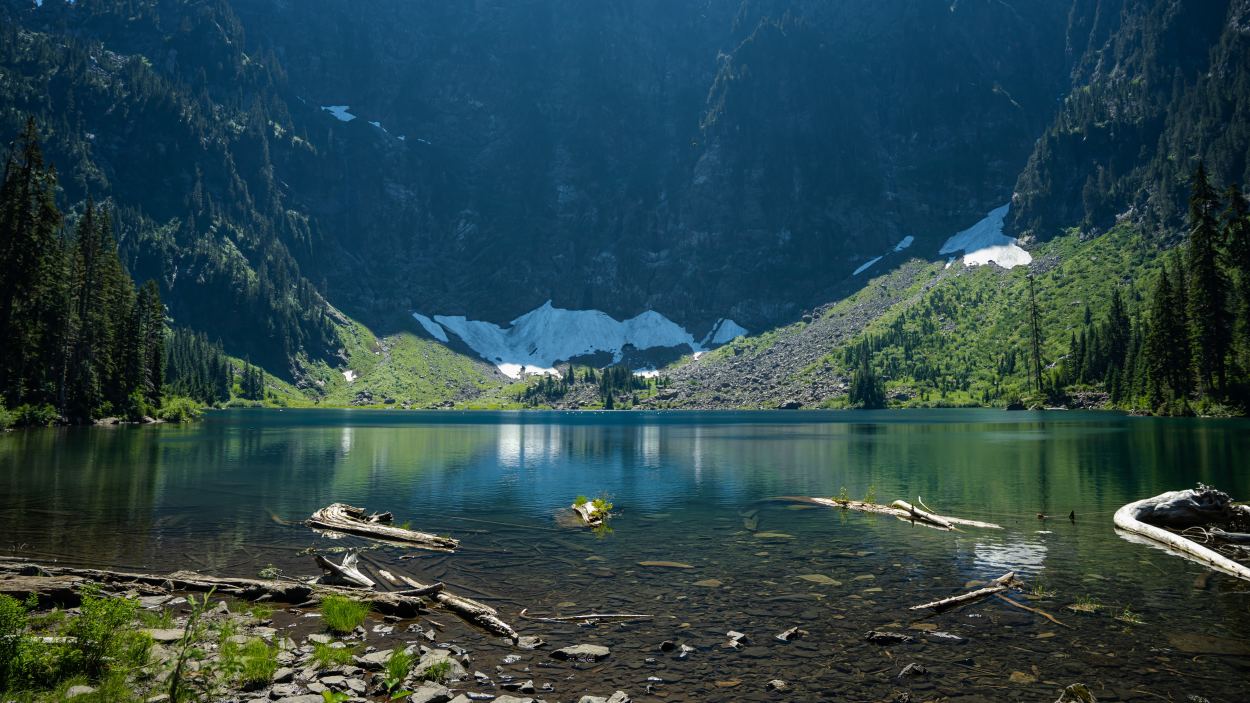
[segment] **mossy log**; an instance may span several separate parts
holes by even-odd
[[[369,514],[363,509],[340,503],[335,503],[315,512],[305,523],[309,527],[370,538],[380,541],[434,551],[453,552],[460,545],[457,539],[396,527],[390,524],[392,520],[391,513]]]

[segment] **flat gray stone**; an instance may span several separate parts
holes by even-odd
[[[333,640],[333,639],[330,635],[322,633],[315,633],[308,635],[307,640],[311,642],[326,645],[330,644]]]
[[[423,654],[413,670],[415,674],[420,674],[430,667],[445,661],[451,665],[447,677],[452,680],[459,680],[467,677],[468,673],[466,669],[450,650],[442,649],[433,649]]]
[[[409,703],[447,703],[452,700],[451,692],[448,688],[438,683],[427,681],[415,690],[408,699]],[[456,697],[468,699],[467,697],[462,695]]]
[[[184,629],[146,629],[141,631],[150,636],[155,642],[162,643],[180,642],[185,633]]]
[[[493,699],[493,703],[534,703],[535,699],[528,697],[517,697],[509,695],[500,695]]]
[[[324,703],[325,699],[321,695],[313,694],[305,694],[277,699],[277,703]]]
[[[65,695],[67,699],[71,699],[80,696],[88,695],[94,693],[96,689],[90,686],[82,685],[76,685],[71,687],[66,691]]]
[[[607,658],[610,654],[610,648],[598,645],[582,644],[558,649],[552,652],[551,656],[558,659],[587,662],[596,662]]]
[[[273,677],[273,683],[289,683],[293,681],[295,673],[294,668],[283,667],[276,670]]]
[[[392,654],[392,650],[388,649],[353,657],[353,661],[359,666],[367,670],[374,671],[379,671],[385,669],[386,665]]]

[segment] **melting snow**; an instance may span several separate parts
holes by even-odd
[[[748,330],[739,325],[731,319],[720,318],[713,326],[705,336],[700,344],[703,347],[723,345],[738,337],[748,334]]]
[[[1032,261],[1031,255],[1018,245],[1018,240],[1007,236],[1002,233],[1004,221],[1010,207],[1009,203],[991,211],[986,217],[968,229],[958,233],[947,240],[940,250],[938,254],[954,254],[962,251],[965,264],[970,266],[983,265],[992,262],[1004,268],[1026,265]]]
[[[354,382],[356,378],[356,373],[352,370],[347,370],[342,372],[345,379],[349,384]]]
[[[633,375],[642,378],[656,378],[660,376],[660,371],[654,368],[644,368],[633,371]]]
[[[884,257],[878,256],[868,261],[860,266],[854,271],[853,271],[852,275],[858,275],[862,273],[879,261]]]
[[[907,235],[894,247],[893,251],[898,252],[902,251],[910,247],[914,242],[915,237],[911,235]]]
[[[337,119],[344,122],[349,122],[357,118],[356,116],[348,112],[350,106],[346,105],[338,105],[334,106],[322,106],[321,109],[330,113]]]
[[[695,352],[702,352],[706,343],[719,344],[747,332],[731,320],[721,319],[700,345],[687,330],[659,313],[650,310],[630,319],[619,321],[598,310],[568,310],[554,307],[549,301],[542,306],[511,321],[508,327],[501,327],[491,322],[470,320],[463,316],[435,315],[431,323],[440,333],[445,329],[457,335],[466,345],[509,377],[518,378],[523,374],[556,374],[554,367],[557,362],[598,352],[609,352],[618,363],[626,346],[643,349],[686,346]],[[428,318],[414,313],[414,317],[434,336],[438,336],[427,323]]]
[[[445,329],[424,314],[414,312],[412,315],[425,330],[429,334],[436,339],[445,343],[449,341]]]

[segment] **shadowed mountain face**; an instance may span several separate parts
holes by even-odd
[[[325,238],[303,265],[327,281],[331,300],[370,319],[410,308],[504,322],[549,300],[567,308],[600,309],[622,318],[651,308],[698,329],[725,315],[757,330],[817,302],[861,263],[911,234],[927,245],[967,226],[1009,199],[1014,181],[1062,88],[1064,10],[990,2],[837,4],[821,2],[629,2],[523,1],[460,3],[393,1],[361,5],[333,0],[287,3],[234,0],[249,41],[271,49],[286,69],[292,111],[313,133],[325,165],[315,173],[288,174],[299,203],[321,223]],[[345,123],[318,107],[346,104],[357,118]]]
[[[556,308],[602,311],[621,321],[652,309],[699,335],[723,317],[759,332],[855,290],[865,279],[850,274],[910,236],[915,243],[873,272],[906,256],[935,257],[943,241],[1011,200],[1007,231],[1044,237],[1082,222],[1096,229],[1129,210],[1173,222],[1188,163],[1169,154],[1205,154],[1221,182],[1245,174],[1244,90],[1247,2],[1073,0],[837,3],[820,0],[481,0],[473,3],[424,0],[45,0],[0,0],[0,133],[15,136],[29,113],[40,121],[69,206],[91,195],[114,204],[124,259],[137,278],[157,278],[175,321],[223,339],[227,348],[276,370],[341,356],[338,308],[380,330],[417,329],[409,311],[504,323],[551,300]]]

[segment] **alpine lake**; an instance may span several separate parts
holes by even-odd
[[[1127,502],[1202,482],[1244,500],[1250,493],[1250,421],[1137,418],[1108,413],[999,411],[490,413],[322,410],[235,410],[213,412],[193,425],[36,429],[0,435],[0,545],[4,555],[41,563],[160,573],[183,569],[252,579],[269,567],[296,578],[319,574],[311,550],[331,557],[357,547],[367,568],[395,570],[491,605],[521,634],[541,636],[547,646],[523,651],[434,607],[418,620],[438,622],[438,642],[461,645],[493,683],[462,681],[451,688],[496,694],[501,681],[532,679],[549,702],[626,690],[635,701],[795,700],[800,701],[1054,701],[1068,684],[1083,683],[1102,701],[1250,701],[1250,585],[1117,536],[1111,513]],[[461,540],[455,554],[417,551],[313,531],[302,523],[312,512],[335,501],[394,514],[396,523]],[[943,532],[897,518],[805,504],[787,496],[922,500],[940,514],[993,522],[1004,528]],[[1053,619],[993,597],[938,614],[910,607],[960,592],[1013,570],[1025,585],[1008,597]],[[576,495],[608,496],[614,507],[608,530],[591,531],[573,519],[569,506]],[[549,652],[576,643],[609,646],[611,655],[597,664],[556,661]],[[382,649],[414,640],[402,622],[367,635],[366,644]],[[652,617],[619,622],[532,620],[587,613],[634,613]],[[274,625],[300,635],[315,630],[315,618],[279,612]],[[868,631],[895,632],[911,639],[889,645],[866,640]],[[768,688],[772,680],[787,682],[784,693]]]

